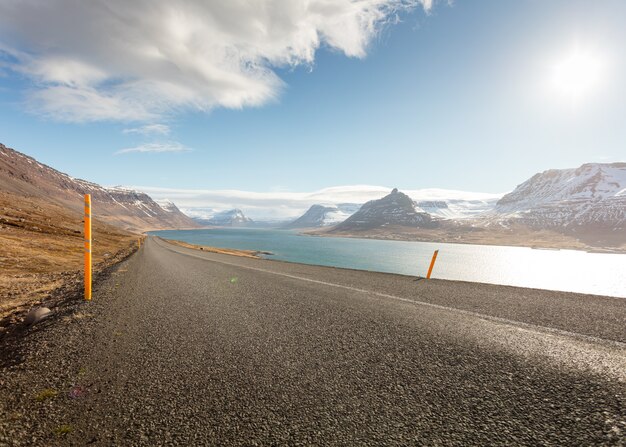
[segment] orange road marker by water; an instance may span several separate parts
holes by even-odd
[[[435,263],[438,253],[439,250],[435,250],[429,267],[427,275],[427,279],[430,279],[432,271],[434,267]]]

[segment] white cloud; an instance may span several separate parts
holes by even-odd
[[[125,121],[153,121],[164,115],[187,109],[206,111],[216,107],[237,108],[262,105],[277,97],[283,84],[274,71],[275,67],[311,65],[320,46],[326,45],[351,57],[364,57],[369,43],[382,26],[395,20],[398,13],[421,5],[426,11],[432,7],[432,0],[254,0],[250,1],[216,0],[95,0],[85,1],[63,0],[0,0],[0,57],[11,70],[31,78],[36,86],[27,96],[31,110],[60,120],[75,121],[118,120]]]
[[[149,125],[145,125],[140,127],[124,129],[122,132],[125,134],[138,134],[146,136],[155,135],[161,135],[165,136],[170,134],[171,130],[170,127],[164,124],[151,124]]]
[[[236,208],[242,209],[246,215],[256,219],[281,218],[291,218],[300,215],[313,204],[320,204],[327,205],[345,203],[353,203],[362,204],[370,200],[378,199],[388,194],[392,188],[380,186],[359,185],[326,188],[311,192],[287,192],[283,191],[257,192],[234,190],[208,190],[182,189],[136,186],[131,187],[145,192],[155,199],[168,199],[175,203],[178,207],[192,215],[199,215],[206,214],[205,210],[220,211]],[[466,200],[493,201],[499,199],[503,194],[482,193],[437,189],[423,189],[419,190],[401,190],[417,201],[434,200]]]
[[[147,143],[134,147],[127,148],[119,150],[114,154],[141,153],[155,153],[178,152],[188,152],[192,150],[178,142],[172,141],[167,142],[161,142]]]

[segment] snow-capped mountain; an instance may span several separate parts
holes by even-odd
[[[437,222],[427,213],[420,210],[416,207],[415,203],[410,197],[394,188],[391,193],[380,199],[367,202],[355,213],[343,222],[334,227],[330,232],[342,232],[367,230],[391,226],[403,226],[410,227],[431,228],[437,226]]]
[[[301,216],[292,222],[288,223],[284,228],[309,228],[322,227],[336,224],[344,221],[358,210],[361,206],[357,204],[347,204],[330,205],[326,206],[317,204],[312,206]]]
[[[74,178],[39,162],[33,158],[0,144],[0,189],[10,194],[43,198],[52,203],[60,204],[68,208],[82,212],[84,194],[91,194],[94,217],[122,228],[136,230],[172,228],[192,228],[198,225],[171,204],[165,208],[161,206],[145,193],[120,186],[107,188],[91,182]]]
[[[195,218],[196,221],[204,225],[217,226],[245,226],[253,223],[253,220],[245,216],[243,212],[239,209],[233,209],[214,213],[214,215],[209,218]]]
[[[208,220],[212,218],[218,211],[213,208],[209,207],[180,207],[181,211],[188,216],[195,220]]]
[[[579,228],[598,229],[609,229],[613,231],[626,231],[626,163],[615,163],[607,164],[591,163],[575,169],[549,170],[535,175],[498,201],[493,214],[497,219],[521,222],[533,228],[559,228],[573,230]]]
[[[474,218],[490,211],[494,209],[496,203],[500,197],[495,196],[490,198],[472,199],[461,199],[447,198],[435,200],[420,200],[416,201],[416,206],[419,211],[429,213],[431,216],[446,219],[453,219],[458,220]]]

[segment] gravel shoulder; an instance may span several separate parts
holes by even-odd
[[[306,266],[193,251],[150,238],[138,253],[107,272],[95,287],[93,302],[72,301],[52,318],[25,331],[12,356],[3,355],[0,382],[0,445],[260,445],[281,444],[384,445],[624,445],[626,434],[626,351],[622,345],[624,304],[607,298],[442,281],[416,282],[409,277]],[[610,313],[617,321],[606,330],[595,315]],[[477,313],[535,325],[527,326],[479,317]],[[590,339],[549,331],[550,327],[595,337]],[[544,300],[543,311],[533,312],[533,303]]]

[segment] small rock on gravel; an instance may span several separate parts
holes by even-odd
[[[30,310],[26,316],[24,321],[26,325],[30,326],[38,323],[51,315],[52,313],[50,309],[46,307],[39,307]]]

